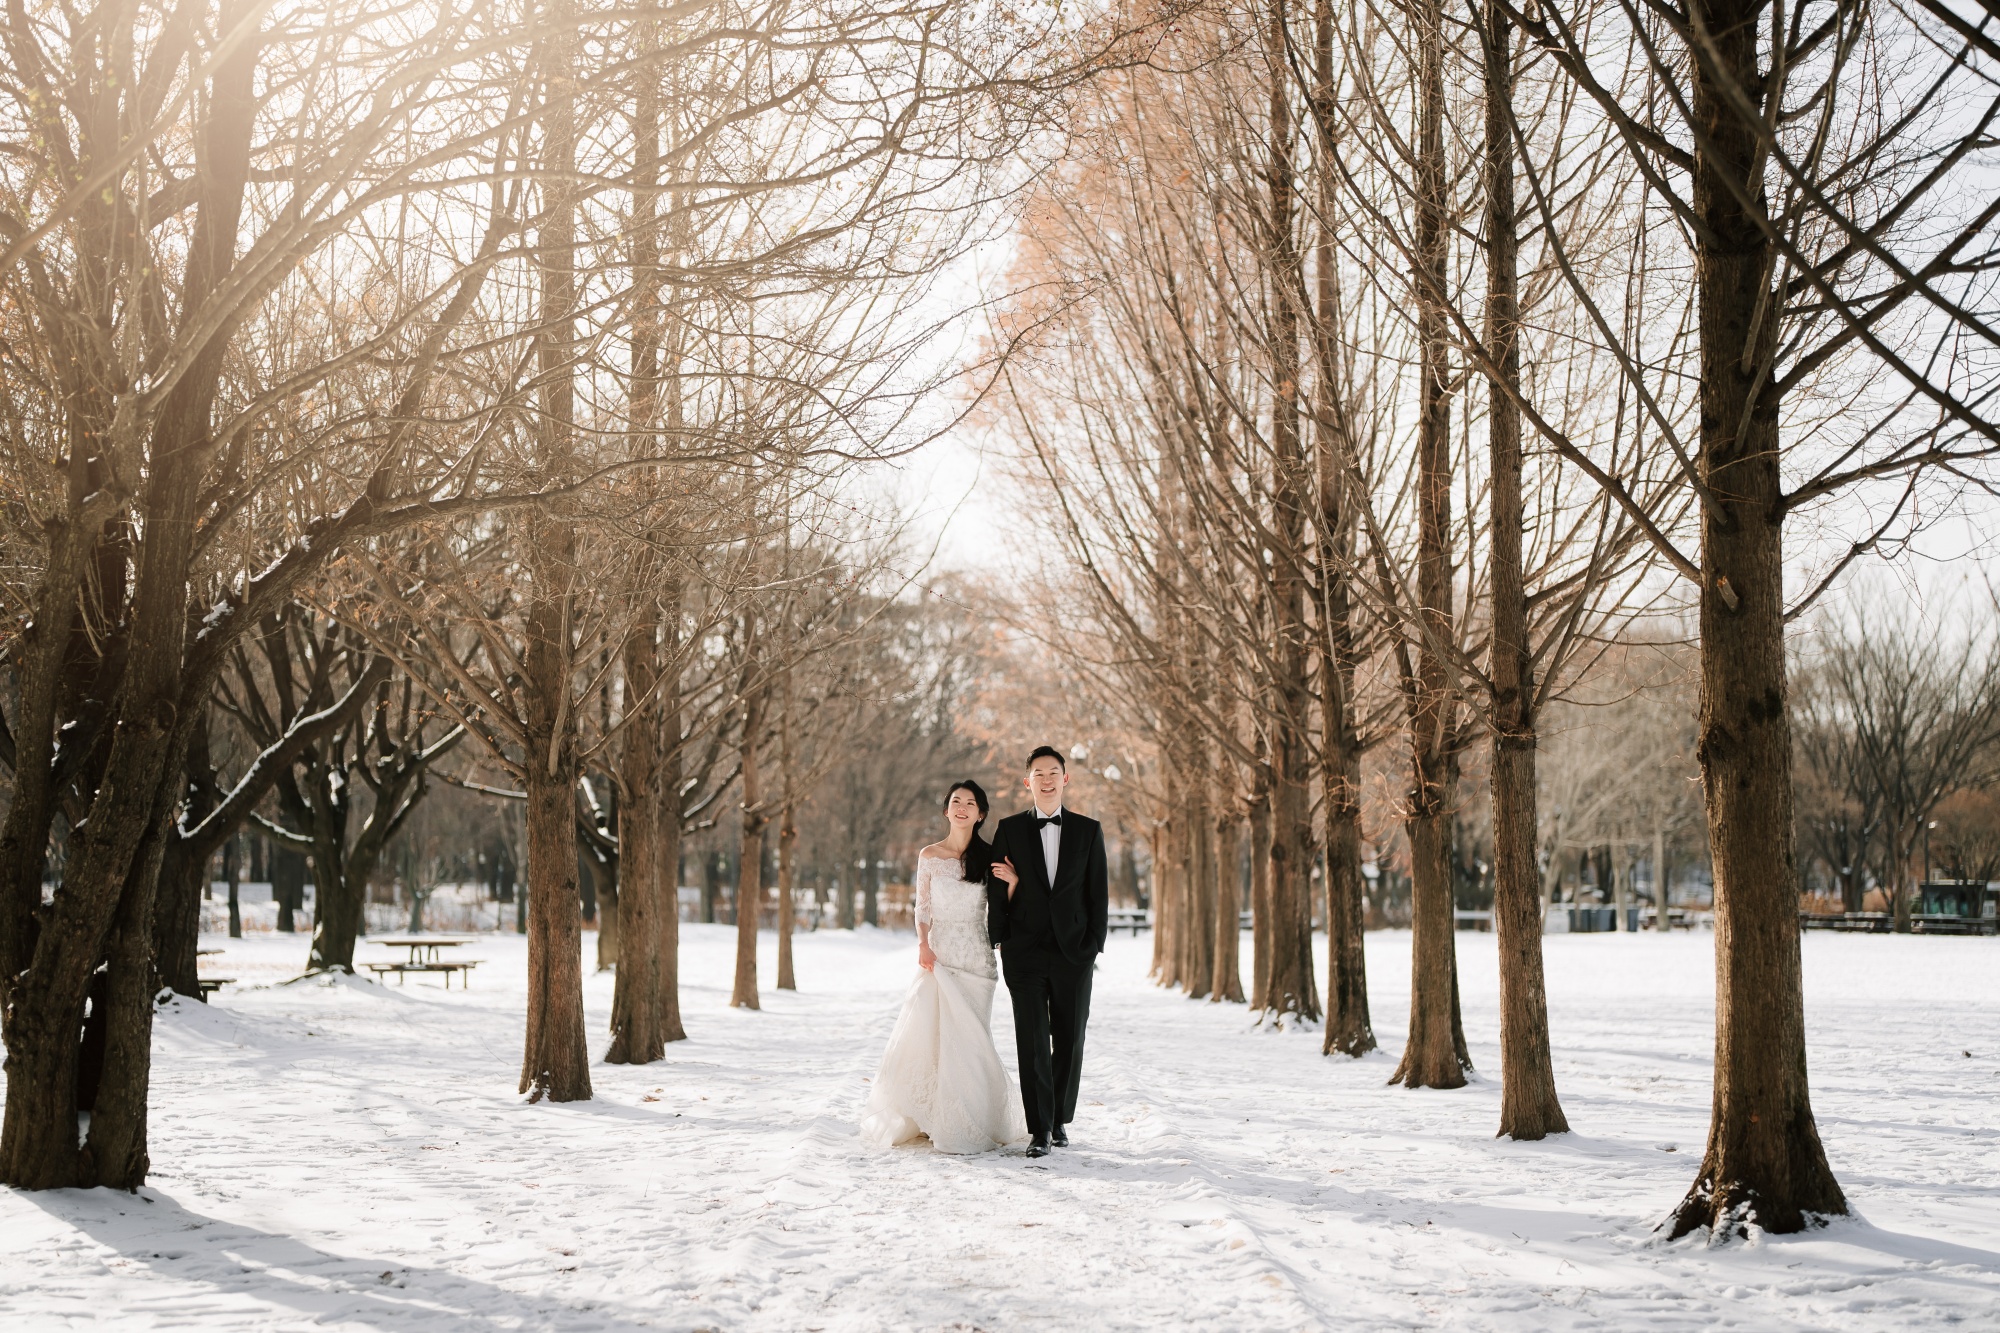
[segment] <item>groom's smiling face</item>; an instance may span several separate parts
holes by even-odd
[[[1036,759],[1027,772],[1025,783],[1037,807],[1045,812],[1051,812],[1061,801],[1068,779],[1063,763],[1053,757],[1045,755]]]

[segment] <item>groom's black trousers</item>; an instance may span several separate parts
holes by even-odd
[[[1025,1117],[1030,1134],[1047,1133],[1074,1120],[1095,958],[1073,963],[1051,949],[1002,948],[1002,966],[1012,1003]]]

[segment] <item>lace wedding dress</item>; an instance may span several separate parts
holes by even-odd
[[[1026,1138],[1027,1132],[1018,1093],[1002,1067],[990,1033],[990,1014],[998,977],[993,948],[987,936],[985,886],[964,881],[956,858],[920,856],[914,884],[916,920],[929,926],[929,942],[936,959],[933,971],[919,970],[907,994],[871,1088],[861,1124],[862,1139],[884,1148],[926,1134],[936,1150],[957,1154],[977,1153]]]

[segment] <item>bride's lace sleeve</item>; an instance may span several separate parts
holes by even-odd
[[[933,921],[931,882],[933,859],[920,854],[913,880],[915,925],[921,927]]]

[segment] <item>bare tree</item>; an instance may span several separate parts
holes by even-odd
[[[1813,654],[1799,675],[1796,707],[1801,714],[1801,750],[1836,760],[1844,809],[1813,811],[1804,818],[1847,830],[1856,810],[1872,814],[1870,831],[1880,840],[1886,892],[1898,931],[1911,929],[1912,871],[1924,834],[1941,804],[1952,796],[2000,782],[2000,651],[1989,630],[1974,629],[1948,638],[1888,613],[1857,620],[1824,622]],[[1857,856],[1842,866],[1850,880]]]
[[[1699,341],[1697,414],[1648,413],[1699,515],[1699,556],[1652,532],[1659,558],[1699,590],[1701,743],[1718,921],[1717,1065],[1710,1136],[1700,1171],[1671,1228],[1792,1232],[1847,1209],[1817,1136],[1807,1081],[1796,913],[1797,872],[1784,625],[1852,562],[1908,530],[1922,478],[1939,468],[1964,476],[2000,448],[2000,435],[1975,407],[1987,391],[1993,263],[1984,246],[2000,208],[1969,182],[1990,111],[1966,121],[1951,108],[1989,80],[2000,47],[1946,6],[1831,4],[1810,13],[1756,0],[1706,0],[1672,12],[1607,5],[1584,23],[1570,13],[1506,7],[1599,113],[1645,179],[1647,198],[1670,217],[1693,266]],[[1829,517],[1831,549],[1818,580],[1788,604],[1783,581],[1790,520],[1810,512]],[[1876,492],[1883,503],[1857,523],[1833,508],[1858,492]],[[1602,468],[1595,477],[1624,505],[1634,493]],[[1632,340],[1605,326],[1600,335],[1630,360]]]

